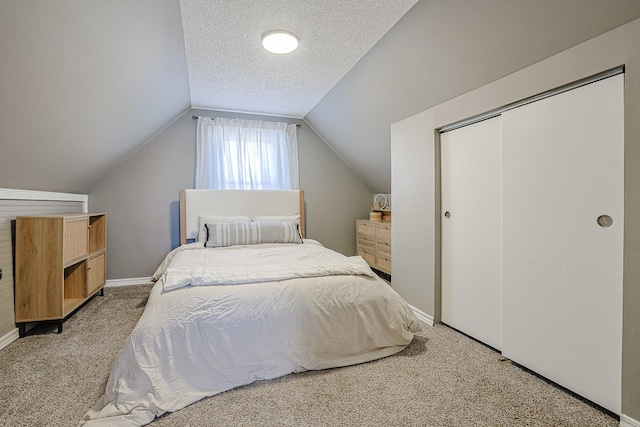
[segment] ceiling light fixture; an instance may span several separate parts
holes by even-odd
[[[262,38],[262,46],[268,51],[277,54],[285,54],[293,52],[298,48],[299,44],[297,36],[289,32],[281,30],[271,31],[264,34]]]

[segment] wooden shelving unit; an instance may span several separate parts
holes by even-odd
[[[53,320],[58,321],[58,333],[62,333],[63,320],[97,292],[101,293],[106,281],[106,213],[71,213],[68,214],[20,217],[16,218],[16,244],[15,317],[21,338],[26,334],[26,323]]]

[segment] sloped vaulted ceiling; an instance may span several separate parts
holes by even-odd
[[[99,0],[15,1],[0,1],[0,187],[70,192],[86,192],[113,166],[128,156],[173,119],[191,106],[182,32],[180,9],[177,0]]]
[[[640,17],[640,0],[420,0],[349,72],[304,118],[373,193],[387,193],[391,190],[390,124],[496,80],[600,34]]]
[[[205,0],[9,0],[0,2],[0,187],[86,193],[98,180],[193,105],[202,108],[301,117],[311,126],[373,193],[390,191],[390,124],[518,70],[611,29],[640,17],[639,0],[382,0],[340,1],[279,0],[274,2]],[[271,58],[258,47],[261,33],[278,27],[298,32],[302,40],[297,56]]]
[[[189,107],[303,117],[371,47],[418,0],[357,0],[346,2],[339,0],[310,1],[302,0],[253,1],[191,0],[35,0],[0,2],[0,187],[76,192],[85,192],[110,170],[132,154]],[[296,56],[285,58],[269,54],[260,47],[260,38],[264,31],[283,27],[297,32],[302,41]]]

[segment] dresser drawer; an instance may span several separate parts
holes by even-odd
[[[367,252],[368,251],[362,250],[358,250],[357,252],[359,256],[360,256],[371,266],[375,266],[376,262],[376,258],[375,254]]]
[[[362,234],[358,234],[357,239],[357,248],[360,249],[369,250],[373,252],[376,248],[376,241],[374,237],[369,235]]]
[[[384,255],[390,255],[391,253],[391,245],[390,241],[384,240],[377,240],[376,243],[376,253],[381,253]]]
[[[377,268],[381,271],[391,274],[392,265],[391,260],[391,256],[385,256],[378,254],[376,257],[376,268]]]
[[[384,273],[391,274],[391,222],[380,222],[363,219],[356,219],[356,249],[357,255],[361,256],[371,267]]]
[[[374,237],[376,236],[376,229],[375,224],[364,222],[357,222],[357,233],[360,235],[368,235]]]
[[[382,239],[391,240],[391,225],[389,224],[377,224],[376,227],[376,236],[378,239]]]

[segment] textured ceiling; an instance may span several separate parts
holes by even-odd
[[[180,0],[192,106],[196,108],[236,111],[303,118],[336,84],[418,0],[381,1],[377,0],[324,0],[320,1],[298,0],[260,1]],[[260,41],[263,33],[275,29],[284,29],[297,34],[300,40],[300,47],[290,55],[276,55],[263,50]]]

